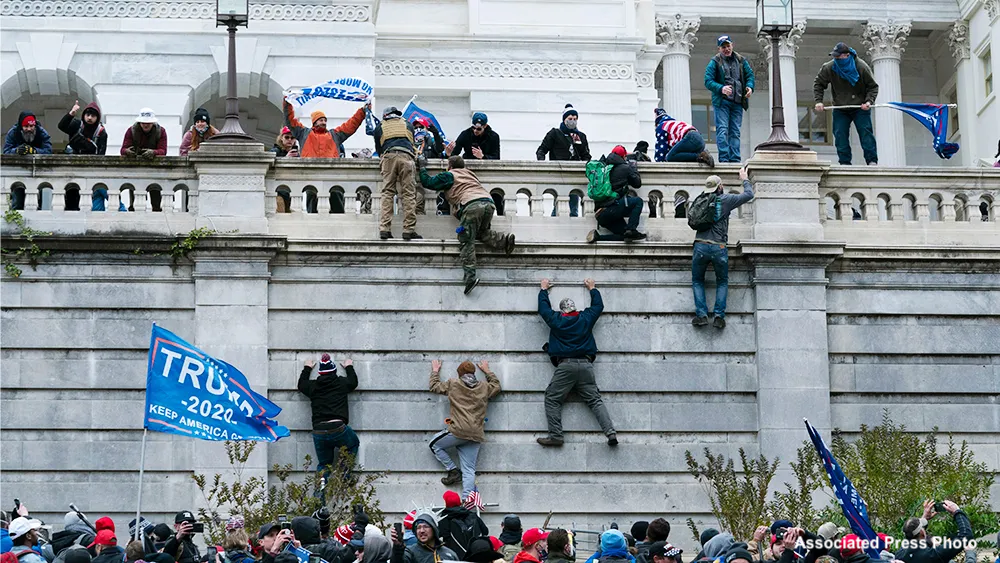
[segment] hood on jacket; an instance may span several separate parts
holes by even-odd
[[[94,535],[94,531],[85,523],[81,520],[77,512],[73,511],[65,513],[64,520],[64,529],[67,530]]]
[[[379,529],[369,525],[366,529],[364,539],[364,551],[362,563],[385,563],[390,559],[392,550],[391,543]]]
[[[609,153],[605,158],[606,164],[611,165],[625,164],[626,162],[624,158],[615,153]]]
[[[19,132],[22,128],[22,124],[25,118],[29,116],[34,117],[36,122],[36,129],[38,124],[38,120],[34,113],[30,111],[22,111],[19,115],[16,125]]]
[[[102,113],[97,103],[95,102],[91,102],[86,106],[81,114],[81,120],[83,114],[90,110],[96,112],[98,118],[98,122],[101,122]]]
[[[505,545],[520,545],[522,537],[522,532],[518,530],[508,530],[504,529],[497,538]]]
[[[300,541],[302,545],[313,545],[321,542],[320,522],[315,518],[303,516],[292,518],[292,529],[296,540]]]
[[[418,511],[413,520],[413,530],[415,534],[418,522],[422,521],[428,524],[432,529],[435,541],[436,541],[440,538],[437,519],[432,512],[424,510],[425,511]]]
[[[604,532],[601,536],[600,543],[602,553],[627,550],[627,543],[624,536],[619,530],[612,529]]]
[[[725,532],[717,535],[710,540],[705,545],[703,551],[707,558],[714,559],[726,552],[736,543],[732,533]]]

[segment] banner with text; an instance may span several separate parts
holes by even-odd
[[[282,409],[251,389],[246,378],[238,369],[223,361],[212,357],[165,329],[153,324],[149,352],[144,425],[146,429],[215,441],[234,440],[271,442],[290,435],[288,428],[278,425],[274,419]]]
[[[293,107],[300,107],[316,98],[324,98],[358,102],[367,102],[373,93],[373,87],[361,78],[341,78],[335,80],[331,80],[313,87],[291,89],[284,92],[285,98]]]

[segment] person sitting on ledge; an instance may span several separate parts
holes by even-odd
[[[598,226],[609,230],[612,234],[599,234],[597,229],[590,231],[587,236],[587,243],[593,243],[600,241],[621,241],[630,242],[645,239],[647,235],[637,230],[644,203],[640,197],[628,197],[628,187],[637,189],[641,187],[641,179],[634,161],[625,161],[626,149],[618,144],[604,160],[607,164],[612,166],[609,176],[610,183],[615,195],[610,198],[594,202],[596,209],[595,215]]]
[[[669,116],[663,108],[655,108],[655,118],[656,148],[654,157],[656,162],[698,162],[714,168],[714,158],[706,151],[704,139],[695,127]]]

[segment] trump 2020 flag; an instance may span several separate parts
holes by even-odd
[[[324,98],[360,102],[368,101],[373,92],[372,86],[360,78],[341,78],[335,80],[331,80],[310,88],[291,89],[284,92],[286,100],[295,107],[300,107],[316,98]]]
[[[414,119],[421,117],[425,118],[432,123],[439,133],[446,144],[448,143],[447,137],[435,116],[431,112],[424,110],[416,105],[411,98],[402,111],[402,116],[407,122],[412,123]]]
[[[867,505],[832,455],[818,432],[806,419],[805,424],[810,437],[821,459],[843,513],[849,523],[852,530],[860,539],[865,541],[865,551],[872,559],[879,560],[882,547],[880,539],[872,528],[868,518]]]
[[[949,159],[960,149],[959,144],[947,142],[949,109],[948,105],[892,102],[888,102],[887,105],[909,114],[920,122],[934,135],[933,148],[940,158]]]
[[[282,409],[251,389],[246,378],[238,369],[223,361],[212,357],[165,329],[153,324],[149,351],[144,425],[146,429],[215,441],[234,440],[271,442],[290,435],[288,428],[278,425],[274,419]]]

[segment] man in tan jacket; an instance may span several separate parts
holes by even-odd
[[[444,381],[440,380],[441,360],[433,360],[429,384],[429,391],[447,396],[450,404],[450,415],[445,421],[447,428],[433,437],[429,446],[448,473],[441,481],[444,485],[463,484],[462,498],[467,498],[475,486],[476,466],[481,443],[485,441],[484,424],[488,401],[501,392],[500,382],[484,359],[478,366],[486,376],[486,383],[476,379],[476,367],[469,361],[462,362],[457,369],[458,377]],[[460,471],[446,450],[454,447],[458,452],[461,469]]]

